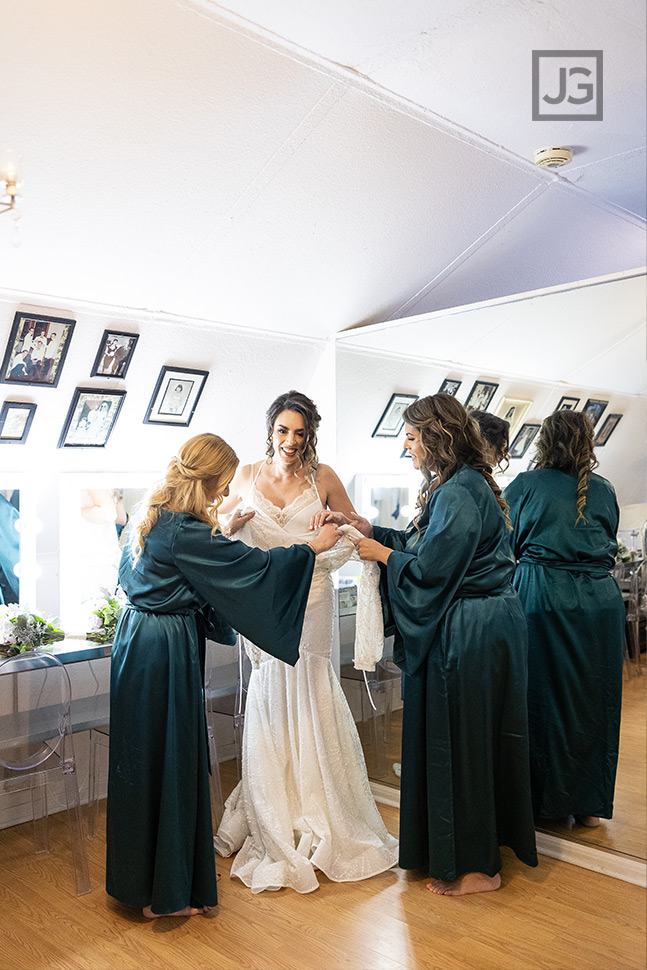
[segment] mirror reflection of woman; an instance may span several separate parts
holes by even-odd
[[[493,468],[497,468],[504,473],[509,465],[510,456],[509,451],[509,442],[510,422],[489,412],[476,410],[470,412],[472,418],[477,422],[482,436],[488,447]]]
[[[387,832],[371,795],[362,749],[352,715],[331,664],[334,592],[330,573],[353,554],[352,544],[347,540],[317,562],[309,597],[297,665],[293,669],[246,643],[254,667],[248,687],[243,740],[242,780],[228,800],[215,843],[221,856],[239,851],[230,871],[255,893],[288,886],[303,894],[318,889],[317,868],[333,881],[351,881],[367,878],[392,867],[397,861],[397,841]],[[232,511],[239,502],[255,514],[238,535],[246,542],[266,548],[311,538],[319,517],[327,508],[350,514],[355,511],[334,469],[317,462],[316,435],[320,417],[314,403],[302,393],[291,391],[274,400],[267,413],[267,458],[239,469],[221,511]],[[234,528],[243,515],[237,511],[231,520]]]
[[[501,845],[510,846],[524,864],[537,866],[530,788],[526,702],[527,642],[525,618],[511,582],[514,568],[505,503],[491,473],[490,455],[470,414],[454,397],[441,393],[415,401],[405,412],[405,448],[424,477],[419,497],[419,514],[405,531],[373,526],[364,518],[353,522],[366,537],[356,543],[361,559],[383,562],[383,598],[395,636],[394,660],[404,672],[400,829],[400,867],[428,872],[434,878],[427,888],[437,894],[458,895],[496,890],[501,885]],[[328,515],[328,520],[343,524],[343,517]]]
[[[593,423],[585,413],[561,409],[545,419],[540,430],[533,470],[520,474],[505,491],[514,528],[514,551],[519,563],[514,578],[529,624],[529,712],[531,771],[534,811],[539,818],[551,819],[574,816],[576,822],[591,827],[612,816],[620,722],[625,611],[618,584],[610,573],[615,561],[619,512],[612,484],[592,471],[598,465],[593,446]]]

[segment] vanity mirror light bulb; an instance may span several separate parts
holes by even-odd
[[[410,520],[413,516],[412,507],[409,505],[405,505],[400,507],[400,515]]]
[[[368,511],[367,518],[371,521],[375,520],[379,514],[379,510],[376,506],[371,506]]]
[[[36,518],[25,520],[24,516],[20,516],[14,523],[14,528],[20,533],[31,534],[35,535],[41,532],[43,527],[42,521]]]

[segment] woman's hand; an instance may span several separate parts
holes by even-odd
[[[373,538],[373,528],[369,520],[356,514],[351,516],[348,523],[353,526],[367,538]]]
[[[254,510],[244,513],[238,508],[230,517],[227,527],[227,531],[230,537],[232,536],[248,522],[255,514]]]
[[[308,543],[317,555],[318,554],[332,548],[343,535],[336,524],[329,523],[322,526],[317,536],[308,541]]]
[[[393,550],[384,546],[375,540],[370,538],[363,538],[355,541],[355,547],[359,555],[361,560],[380,562],[386,564],[390,555]]]
[[[315,513],[312,517],[310,523],[310,530],[318,529],[326,523],[333,523],[338,526],[351,524],[349,517],[343,513],[329,510],[323,510]]]

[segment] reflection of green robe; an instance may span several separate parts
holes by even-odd
[[[590,477],[584,514],[589,522],[576,524],[576,477],[561,471],[546,469],[519,474],[506,491],[514,527],[514,550],[519,562],[514,578],[529,624],[529,673],[528,694],[533,805],[537,816],[554,819],[572,814],[611,817],[618,751],[623,664],[624,606],[617,583],[609,572],[614,564],[619,513],[612,484],[595,474]]]
[[[19,581],[13,569],[20,559],[19,544],[19,534],[15,527],[16,522],[19,517],[18,509],[2,495],[0,495],[0,604],[19,603]]]
[[[107,892],[122,902],[137,907],[151,906],[155,913],[172,912],[187,906],[216,905],[217,895],[208,780],[208,756],[199,647],[199,626],[218,642],[235,643],[232,626],[268,652],[289,663],[295,663],[314,562],[313,550],[303,544],[264,552],[218,535],[212,537],[210,527],[189,515],[164,512],[144,541],[144,551],[134,566],[127,550],[120,565],[120,582],[133,605],[122,613],[112,649],[110,766],[107,829]]]
[[[452,880],[469,870],[495,875],[501,867],[499,845],[509,845],[527,865],[537,865],[529,779],[526,698],[526,630],[522,610],[510,581],[514,569],[505,519],[491,489],[479,473],[465,465],[433,493],[418,524],[421,535],[411,525],[406,532],[375,527],[375,539],[394,549],[386,565],[385,615],[396,624],[394,658],[404,672],[404,695],[400,829],[400,866],[425,871],[437,878]]]

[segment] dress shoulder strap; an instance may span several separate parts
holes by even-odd
[[[254,462],[250,466],[250,480],[252,487],[256,482],[259,476],[264,464],[264,459],[259,464],[259,469],[254,476]]]
[[[327,508],[326,504],[323,501],[317,485],[316,478],[317,473],[316,470],[311,480],[314,488],[317,494],[318,498],[323,510]]]

